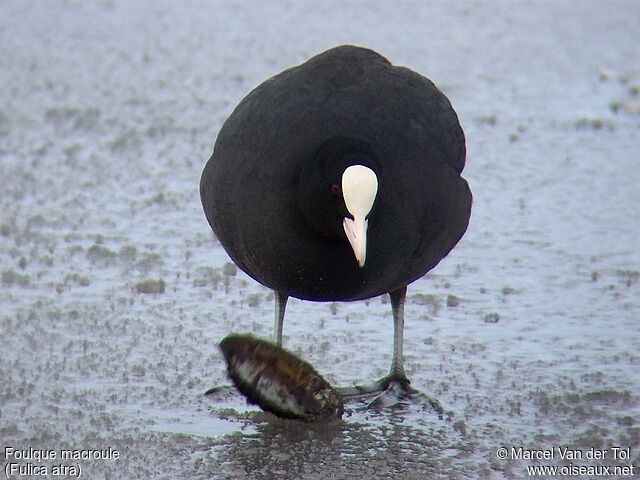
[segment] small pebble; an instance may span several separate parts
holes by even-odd
[[[484,321],[486,323],[498,323],[500,319],[500,315],[497,313],[490,313],[486,315],[485,314]]]
[[[455,307],[459,305],[460,303],[460,299],[457,297],[453,295],[449,295],[448,294],[446,303],[448,307]]]
[[[153,293],[164,293],[165,289],[165,284],[162,279],[158,280],[151,279],[135,284],[135,290],[139,293],[144,293],[148,294]]]

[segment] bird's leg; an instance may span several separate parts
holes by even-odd
[[[391,393],[393,397],[403,397],[410,394],[417,393],[417,391],[410,387],[410,383],[404,370],[403,345],[404,315],[404,309],[407,287],[405,286],[389,293],[391,302],[394,325],[394,340],[392,360],[389,374],[376,382],[381,392]]]
[[[283,293],[279,291],[274,291],[275,297],[275,312],[274,335],[274,340],[278,346],[282,346],[282,333],[285,311],[288,298],[288,295]]]
[[[339,388],[338,390],[345,398],[366,396],[374,394],[379,394],[386,391],[394,391],[399,397],[414,392],[409,385],[409,381],[406,376],[403,365],[403,339],[404,317],[404,305],[406,294],[406,286],[390,292],[394,324],[394,347],[391,368],[388,375],[376,381],[369,385],[365,385]]]
[[[404,306],[407,287],[406,286],[390,292],[390,296],[394,323],[394,343],[392,361],[389,375],[386,377],[387,383],[398,382],[405,390],[409,390],[409,381],[406,376],[403,365],[403,341],[404,319]]]
[[[394,346],[391,367],[388,375],[369,385],[338,388],[339,393],[347,400],[367,398],[372,395],[376,395],[374,399],[368,403],[369,407],[381,407],[394,405],[397,400],[411,398],[413,402],[429,405],[435,410],[441,419],[444,414],[444,409],[437,400],[412,388],[403,367],[403,340],[404,318],[404,306],[406,295],[406,286],[390,292],[394,324]]]

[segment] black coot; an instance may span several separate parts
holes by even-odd
[[[352,301],[390,293],[394,317],[394,353],[390,375],[375,384],[376,389],[385,389],[391,380],[408,387],[402,363],[403,308],[407,285],[433,268],[459,242],[469,222],[472,196],[467,183],[460,175],[465,163],[465,137],[449,100],[426,78],[406,68],[394,66],[371,49],[339,45],[265,81],[245,97],[222,126],[212,154],[202,173],[200,188],[205,214],[217,237],[235,263],[250,276],[275,291],[276,305],[275,339],[280,345],[284,312],[288,296],[317,301]]]

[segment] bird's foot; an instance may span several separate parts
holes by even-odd
[[[236,391],[236,387],[232,385],[222,385],[220,386],[215,386],[205,391],[203,395],[207,396],[211,398],[224,398],[234,394]]]
[[[379,395],[387,392],[399,398],[405,398],[418,392],[410,386],[410,382],[404,374],[390,374],[370,384],[362,385],[357,385],[349,387],[343,387],[337,388],[338,392],[347,400],[354,399],[362,399],[370,396]]]
[[[410,382],[403,374],[390,374],[377,381],[367,385],[358,385],[350,387],[343,387],[337,389],[346,401],[355,400],[364,401],[368,401],[367,407],[376,408],[392,407],[403,402],[420,403],[431,407],[440,417],[444,415],[444,410],[439,401],[436,399],[411,387]]]

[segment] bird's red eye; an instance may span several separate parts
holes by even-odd
[[[336,195],[340,194],[341,191],[339,186],[335,184],[331,186],[331,191]]]

